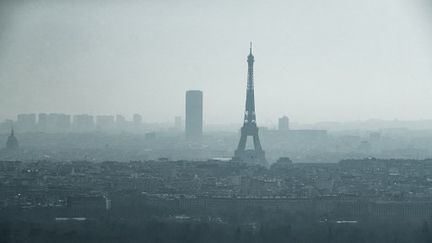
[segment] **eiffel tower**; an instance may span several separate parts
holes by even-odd
[[[249,163],[258,164],[266,164],[265,153],[262,149],[258,134],[258,129],[256,121],[255,105],[254,94],[253,71],[254,57],[252,53],[252,43],[250,43],[250,52],[247,59],[248,67],[247,87],[246,98],[246,103],[244,117],[244,121],[243,125],[241,129],[241,135],[239,143],[236,151],[235,152],[233,160],[238,161]],[[249,136],[253,138],[253,149],[246,149],[246,143]]]

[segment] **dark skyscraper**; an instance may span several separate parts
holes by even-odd
[[[254,57],[252,53],[252,43],[251,43],[249,56],[247,57],[248,66],[247,91],[246,96],[246,104],[244,116],[244,123],[241,129],[241,137],[236,151],[235,152],[234,160],[238,160],[244,162],[251,163],[255,163],[266,164],[265,153],[262,149],[259,138],[258,133],[258,129],[256,121],[254,94],[253,66],[254,62]],[[251,136],[253,139],[253,149],[246,149],[247,136]]]
[[[202,91],[196,90],[190,90],[186,92],[186,111],[185,128],[186,138],[191,139],[196,139],[201,137],[203,132],[203,95]]]

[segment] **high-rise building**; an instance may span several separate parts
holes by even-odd
[[[98,115],[100,116],[96,116],[96,124],[98,129],[106,130],[110,130],[114,128],[115,122],[114,116],[110,115]]]
[[[116,115],[116,123],[120,125],[124,125],[126,122],[126,118],[122,115]]]
[[[254,92],[253,67],[254,61],[254,57],[252,53],[252,43],[250,46],[250,51],[249,55],[247,59],[248,67],[247,89],[246,98],[246,103],[244,116],[243,125],[241,129],[241,135],[239,143],[233,159],[239,161],[248,163],[261,164],[266,164],[265,153],[261,146],[258,134],[258,129],[256,119],[255,107]],[[253,138],[253,149],[246,149],[246,143],[249,136]]]
[[[0,133],[5,133],[9,132],[14,123],[14,121],[10,119],[6,119],[2,122],[0,122]]]
[[[34,130],[36,127],[36,114],[19,114],[17,115],[17,119],[16,126],[17,130],[22,131],[34,131]]]
[[[191,139],[198,139],[202,137],[203,131],[203,95],[202,91],[196,90],[190,90],[186,92],[186,105],[185,118],[186,116],[185,123],[185,132],[186,138]]]
[[[38,127],[39,131],[46,132],[48,131],[48,114],[44,113],[39,113],[38,116]]]
[[[141,115],[139,114],[134,114],[133,117],[133,122],[136,127],[140,127],[142,123],[143,119]]]
[[[51,115],[49,116],[54,115],[56,122],[55,128],[56,132],[67,132],[70,130],[71,124],[71,116],[66,114],[49,114]]]
[[[73,116],[73,125],[76,131],[81,132],[88,132],[93,130],[94,128],[94,120],[93,116],[86,114],[80,114],[82,115],[77,115]]]
[[[133,117],[133,121],[132,125],[133,123],[133,128],[134,132],[142,132],[143,130],[143,117],[139,114],[134,114]]]
[[[278,130],[281,131],[288,131],[289,129],[289,118],[286,116],[282,116],[284,117],[279,118],[278,123]]]
[[[51,113],[47,115],[47,123],[46,128],[47,132],[56,132],[57,124],[57,116],[55,114]]]
[[[44,113],[40,113],[39,115],[38,113],[38,127],[39,131],[46,132],[62,133],[70,131],[71,125],[71,116],[66,114],[56,113],[52,113],[48,114]]]
[[[116,115],[115,124],[116,122],[116,127],[118,130],[122,130],[126,129],[126,123],[127,125],[126,118],[122,115]]]

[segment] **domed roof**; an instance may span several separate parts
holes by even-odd
[[[17,139],[14,135],[14,131],[12,127],[11,132],[11,133],[8,138],[6,144],[6,149],[11,150],[15,150],[19,148],[18,140]]]

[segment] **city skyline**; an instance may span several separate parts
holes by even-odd
[[[201,89],[206,95],[204,106],[207,110],[204,119],[208,123],[237,123],[241,113],[243,100],[236,94],[244,91],[244,75],[247,69],[240,65],[246,44],[251,40],[256,43],[255,53],[260,56],[257,99],[262,100],[256,108],[260,115],[260,124],[266,124],[285,114],[302,123],[325,121],[346,121],[375,119],[394,120],[432,119],[432,85],[430,81],[432,60],[430,14],[426,1],[378,1],[366,0],[352,5],[340,0],[334,0],[327,5],[308,2],[289,2],[275,1],[270,15],[265,4],[253,1],[247,4],[247,11],[238,11],[245,5],[240,3],[224,13],[216,23],[213,19],[227,3],[203,5],[192,1],[183,6],[175,4],[168,9],[161,3],[106,3],[104,9],[93,3],[84,3],[71,6],[64,2],[55,4],[39,1],[16,3],[4,1],[2,17],[8,25],[0,39],[1,52],[0,67],[0,93],[2,108],[0,119],[8,118],[17,113],[41,112],[107,114],[146,114],[147,121],[166,121],[183,112],[183,91],[191,89]],[[115,16],[119,21],[103,23],[111,19],[106,16]],[[260,20],[250,19],[249,15],[260,16]],[[155,110],[153,100],[163,109]],[[366,13],[369,21],[362,21]],[[215,34],[206,29],[216,29]],[[153,22],[162,28],[154,28]],[[224,36],[230,36],[228,43]]]
[[[265,122],[260,122],[260,127],[264,127],[270,129],[279,129],[281,120],[288,118],[288,124],[289,130],[292,125],[295,129],[299,127],[304,128],[313,127],[321,129],[327,129],[328,126],[333,127],[341,124],[340,130],[348,129],[363,129],[367,130],[393,128],[405,128],[417,130],[426,129],[432,129],[432,119],[404,120],[394,119],[390,120],[378,119],[354,120],[344,121],[320,121],[309,123],[302,123],[297,121],[293,118],[283,114],[281,114],[277,119]],[[0,123],[15,123],[19,122],[19,116],[36,116],[34,124],[38,126],[39,122],[40,116],[56,116],[58,115],[68,117],[68,123],[72,125],[74,116],[89,116],[93,118],[93,124],[98,126],[98,118],[112,118],[114,123],[133,123],[136,116],[141,116],[141,124],[157,124],[164,125],[168,127],[179,127],[179,123],[176,123],[176,119],[180,119],[180,128],[185,126],[181,123],[185,117],[184,114],[171,117],[166,120],[156,121],[148,120],[140,114],[136,113],[126,115],[124,114],[93,114],[79,113],[75,114],[59,113],[19,113],[0,121]],[[242,125],[241,121],[226,123],[222,123],[208,122],[203,119],[203,127],[205,128],[217,126],[235,128],[236,129]],[[284,126],[287,126],[286,120]],[[362,128],[362,124],[366,126]],[[374,124],[378,124],[376,128]]]
[[[215,243],[321,242],[420,243],[432,241],[432,0],[326,0],[269,0],[208,1],[196,0],[176,1],[134,0],[124,1],[0,0],[0,242],[44,242]]]

